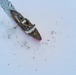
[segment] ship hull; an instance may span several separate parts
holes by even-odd
[[[34,24],[30,24],[32,23],[30,21],[26,19],[27,23],[30,25],[27,29],[26,25],[23,25],[23,23],[25,20],[25,18],[18,12],[14,10],[10,10],[12,17],[15,21],[21,28],[25,33],[29,35],[38,40],[42,40],[41,36]],[[21,16],[20,17],[20,18],[17,17]]]

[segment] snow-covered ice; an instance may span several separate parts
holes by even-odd
[[[18,11],[23,15],[29,19],[32,23],[35,23],[38,30],[41,33],[42,37],[42,41],[38,41],[31,37],[25,34],[17,24],[7,15],[1,7],[0,8],[0,75],[76,75],[76,37],[76,1],[74,0],[44,0],[46,1],[40,0],[30,0],[32,1],[26,0],[10,0],[16,9]]]

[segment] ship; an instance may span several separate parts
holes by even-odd
[[[36,39],[40,41],[41,39],[42,41],[42,38],[40,34],[35,25],[36,24],[32,24],[27,18],[24,18],[24,16],[22,14],[15,10],[10,10],[11,15],[14,20],[20,27],[26,34],[31,36]]]

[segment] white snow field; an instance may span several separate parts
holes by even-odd
[[[32,23],[36,24],[36,27],[40,33],[42,37],[42,39],[41,41],[37,41],[37,40],[25,34],[21,29],[14,21],[14,20],[9,17],[9,14],[8,16],[0,6],[0,75],[76,75],[76,0],[10,0],[16,9],[16,10],[29,19]]]

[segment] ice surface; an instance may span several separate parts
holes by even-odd
[[[15,10],[15,9],[11,2],[7,0],[0,0],[0,4],[1,6],[8,15],[11,16],[10,12],[10,8],[11,10]]]
[[[35,23],[37,28],[42,36],[42,41],[38,41],[29,36],[25,34],[17,24],[4,12],[2,8],[0,8],[0,75],[76,75],[76,0],[44,0],[46,1],[40,0],[10,0],[16,9],[17,10],[23,15],[29,19],[32,23]]]

